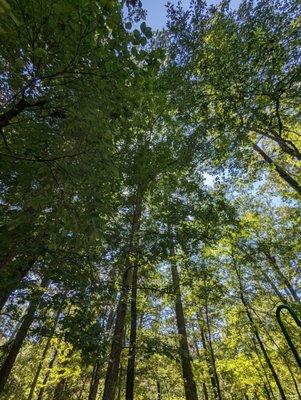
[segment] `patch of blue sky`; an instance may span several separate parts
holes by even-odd
[[[166,24],[166,6],[167,0],[142,0],[144,9],[147,11],[147,15],[146,19],[147,25],[155,29],[159,29],[163,28]],[[241,1],[239,0],[231,0],[231,8],[237,8]],[[208,0],[207,3],[209,5],[216,5],[220,3],[220,0]],[[182,4],[184,8],[188,8],[191,0],[182,0]],[[177,4],[179,0],[168,0],[173,4]]]

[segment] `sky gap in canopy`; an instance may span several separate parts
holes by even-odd
[[[148,10],[147,11],[146,23],[154,29],[160,29],[164,27],[166,23],[166,7],[167,0],[142,0],[144,9]],[[240,5],[240,0],[231,0],[231,7],[236,8]],[[220,0],[207,0],[207,5],[215,5],[220,3]],[[185,9],[189,6],[190,0],[182,0],[182,3]],[[178,3],[178,0],[169,0],[171,3],[176,4]]]

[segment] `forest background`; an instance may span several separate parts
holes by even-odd
[[[7,400],[148,400],[244,400],[253,399],[296,400],[301,398],[300,347],[301,284],[300,245],[301,145],[300,141],[301,5],[299,0],[245,0],[233,6],[227,0],[212,5],[200,0],[167,4],[167,25],[157,30],[149,26],[143,2],[136,0],[0,0],[0,309],[0,398]],[[282,320],[296,352],[289,346],[276,318],[276,309],[281,305]]]

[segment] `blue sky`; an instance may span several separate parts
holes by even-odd
[[[167,2],[167,0],[142,0],[144,8],[146,9],[148,13],[146,23],[154,29],[158,29],[163,27],[166,22],[166,10],[165,5]],[[241,0],[232,0],[231,3],[232,7],[237,7]],[[207,0],[207,4],[217,4],[221,1],[217,0]],[[183,7],[188,7],[190,0],[182,0]],[[179,0],[170,0],[171,2],[176,4]]]

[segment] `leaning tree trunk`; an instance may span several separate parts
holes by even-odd
[[[239,283],[240,291],[240,297],[243,305],[252,330],[263,355],[263,356],[277,386],[280,396],[282,400],[287,400],[282,386],[279,378],[276,372],[263,343],[258,330],[252,316],[247,303],[244,296],[242,284],[240,276],[238,271],[236,267],[235,268],[236,272]]]
[[[236,245],[248,259],[258,272],[262,275],[264,279],[267,283],[272,289],[275,295],[278,296],[279,300],[285,304],[287,304],[287,300],[281,293],[273,280],[273,278],[269,276],[269,273],[267,272],[259,266],[258,265],[258,261],[245,247],[238,244],[236,244]]]
[[[133,272],[132,257],[136,255],[138,235],[140,224],[142,201],[142,194],[138,191],[133,215],[129,245],[129,249],[126,256],[125,269],[119,301],[116,312],[116,319],[108,365],[107,370],[103,395],[103,400],[114,400],[117,385],[120,361],[121,353],[123,345],[123,341],[125,328],[125,323],[127,308],[127,302],[132,283]]]
[[[184,387],[186,400],[198,400],[197,390],[193,375],[191,363],[186,329],[186,325],[183,308],[180,288],[179,277],[177,266],[172,259],[171,267],[173,288],[175,297],[175,305],[177,328],[179,336],[179,351],[181,359],[183,380],[184,380]],[[174,255],[174,251],[172,247],[171,254]]]
[[[295,302],[301,304],[300,299],[296,291],[289,280],[287,278],[283,273],[280,266],[279,266],[277,261],[275,257],[266,249],[261,246],[260,247],[261,251],[264,255],[275,272],[275,273],[278,277],[278,278],[286,287],[291,295],[292,298]]]
[[[137,271],[137,264],[133,268],[132,286],[131,295],[131,322],[130,339],[128,357],[127,373],[126,384],[126,400],[133,400],[134,396],[134,391],[135,369],[136,346],[137,330]]]
[[[7,355],[1,367],[0,372],[0,394],[2,393],[6,384],[17,357],[31,325],[34,319],[36,311],[40,302],[42,294],[31,300],[31,301],[26,314],[13,342]],[[45,285],[43,281],[41,285],[42,287]]]
[[[260,369],[258,372],[262,380],[263,381],[265,377],[266,383],[267,384],[264,384],[269,392],[270,396],[271,397],[275,400],[276,400],[276,396],[274,394],[271,384],[268,374],[268,373],[266,370],[266,366],[263,362],[261,358],[260,352],[258,348],[258,343],[255,338],[256,337],[252,337],[252,340],[254,345],[254,349],[261,367],[261,369],[263,372],[264,378],[262,375]]]
[[[300,195],[301,195],[301,185],[291,176],[271,158],[256,144],[253,145],[254,150],[260,154],[266,163],[273,167],[280,177],[293,189]]]

